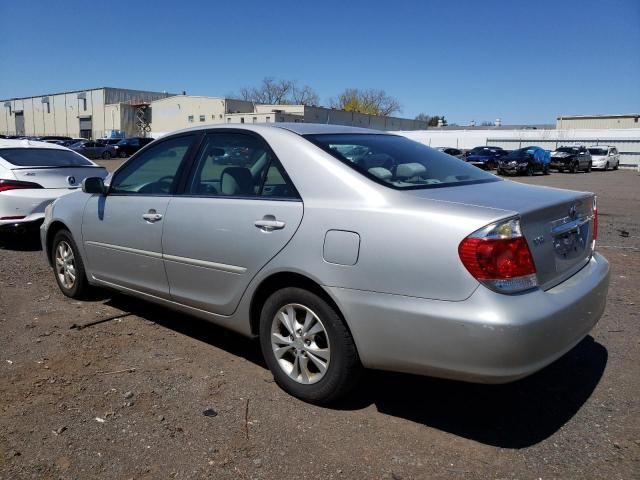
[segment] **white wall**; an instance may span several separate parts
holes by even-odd
[[[454,147],[466,149],[489,144],[509,149],[513,149],[528,145],[535,145],[551,150],[564,144],[608,144],[616,146],[621,153],[621,164],[636,166],[640,164],[640,128],[636,129],[586,129],[542,130],[443,130],[434,129],[415,131],[402,131],[394,132],[433,147]]]

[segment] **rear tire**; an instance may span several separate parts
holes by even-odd
[[[592,162],[589,162],[587,167],[586,172],[588,173],[592,171]]]
[[[362,369],[353,339],[338,313],[332,306],[319,296],[301,288],[289,287],[277,291],[268,298],[262,308],[260,319],[260,343],[265,360],[277,384],[288,393],[307,402],[318,404],[327,404],[332,403],[349,393],[356,385]]]
[[[607,161],[604,168],[604,171],[608,171],[610,166],[608,161]]]
[[[617,162],[613,168],[613,170],[618,170],[619,166],[619,162]]]
[[[119,158],[126,158],[127,156],[126,152],[122,151],[121,150],[118,154]]]
[[[548,175],[550,174],[549,167],[550,166],[546,165],[544,166],[543,167],[543,175]]]
[[[71,298],[78,299],[86,298],[91,288],[88,282],[85,271],[83,262],[78,250],[77,246],[70,232],[66,230],[60,230],[55,235],[50,253],[52,261],[55,278],[58,285],[63,294]]]

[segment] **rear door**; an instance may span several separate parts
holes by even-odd
[[[162,233],[166,212],[190,153],[190,149],[197,137],[194,133],[168,138],[125,164],[113,176],[108,195],[94,195],[88,202],[84,210],[82,234],[89,267],[95,278],[106,282],[144,292],[156,296],[168,298],[169,290],[162,257]]]
[[[164,259],[172,300],[223,315],[233,313],[249,283],[259,270],[287,244],[294,234],[302,218],[303,204],[294,187],[266,142],[261,137],[248,133],[213,133],[206,136],[196,157],[182,195],[176,196],[169,205],[164,226],[163,243]]]

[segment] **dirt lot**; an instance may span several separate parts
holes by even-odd
[[[633,171],[581,174],[555,174],[523,179],[531,183],[594,191],[599,194],[600,228],[599,249],[612,263],[612,280],[606,313],[591,335],[556,363],[529,378],[510,385],[484,386],[370,371],[356,395],[337,408],[321,408],[302,403],[280,391],[264,365],[257,342],[242,338],[195,319],[111,293],[89,302],[72,301],[61,294],[35,242],[3,240],[0,257],[0,479],[97,478],[335,479],[502,478],[516,479],[581,478],[640,479],[640,295],[640,176]]]

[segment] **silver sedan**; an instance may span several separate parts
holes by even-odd
[[[100,178],[85,179],[82,191],[61,198],[47,209],[41,235],[44,250],[63,294],[80,299],[91,287],[106,287],[197,316],[249,336],[259,336],[264,357],[278,384],[292,394],[309,402],[331,403],[354,387],[362,367],[415,373],[478,382],[509,382],[534,373],[563,355],[588,334],[604,311],[609,279],[609,263],[595,251],[597,211],[594,194],[531,186],[504,180],[405,137],[359,128],[306,124],[278,124],[205,127],[180,131],[155,141],[133,156],[105,182]]]

